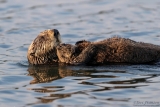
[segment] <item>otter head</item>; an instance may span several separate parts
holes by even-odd
[[[30,64],[36,65],[41,64],[46,64],[50,63],[55,62],[58,60],[56,53],[56,46],[57,46],[61,43],[61,39],[59,31],[55,29],[50,29],[46,30],[40,33],[30,45],[28,49],[27,57]]]
[[[73,45],[69,44],[62,44],[56,47],[57,51],[57,55],[59,59],[60,62],[66,63],[70,63],[70,62],[74,56],[75,51],[75,47]]]

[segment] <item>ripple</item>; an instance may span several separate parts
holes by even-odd
[[[47,6],[48,5],[36,5],[31,7],[28,9],[32,9],[43,8]]]
[[[23,67],[28,67],[29,65],[28,61],[21,61],[17,63],[18,66]]]
[[[12,46],[10,45],[4,44],[0,44],[0,47],[3,48],[10,48]]]

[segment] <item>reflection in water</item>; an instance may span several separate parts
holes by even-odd
[[[52,81],[57,79],[60,78],[58,74],[58,70],[52,67],[42,66],[31,66],[28,68],[29,76],[31,76],[35,79],[30,82],[32,84],[39,83],[43,83]]]
[[[84,71],[77,71],[79,72],[70,69],[66,69],[66,67],[64,66],[57,67],[49,66],[29,66],[28,70],[29,74],[28,75],[33,77],[35,79],[30,82],[31,84],[42,83],[49,82],[59,79],[63,78],[67,76],[83,76],[91,74],[90,72]],[[49,96],[41,97],[37,97],[37,99],[39,99],[41,103],[47,103],[51,102],[56,99],[59,99],[69,97],[73,94],[76,94],[74,93],[68,93],[64,94],[50,94]],[[65,86],[45,86],[42,88],[33,88],[32,90],[36,91],[35,92],[45,93],[49,93],[53,92],[51,93],[58,91],[62,91]]]
[[[39,103],[46,103],[53,102],[56,100],[69,98],[74,95],[78,95],[80,94],[89,96],[92,99],[99,99],[107,101],[129,101],[132,99],[131,96],[121,97],[123,98],[117,97],[119,98],[115,97],[116,92],[115,91],[120,89],[125,90],[136,89],[137,91],[138,87],[142,87],[149,86],[145,83],[150,83],[149,79],[156,77],[156,75],[145,76],[137,77],[137,75],[135,75],[131,74],[126,71],[122,70],[116,71],[118,70],[101,70],[99,71],[91,69],[85,70],[82,69],[76,70],[71,67],[63,66],[56,67],[54,66],[29,66],[28,70],[29,74],[27,74],[31,76],[35,79],[30,82],[31,84],[44,83],[50,83],[49,86],[43,86],[43,84],[38,84],[42,87],[40,88],[32,88],[30,89],[36,91],[34,92],[43,93],[49,93],[49,95],[40,97],[36,97],[39,101]],[[103,98],[99,97],[99,94],[96,93],[103,93],[107,97]],[[58,81],[57,80],[62,81],[60,80],[64,80],[58,84],[58,86],[51,83],[58,83]],[[74,88],[78,86],[77,85],[74,81],[78,81],[76,82],[82,87],[77,87],[80,89]],[[109,93],[107,92],[109,92],[114,95],[111,95],[107,96]],[[93,86],[95,88],[88,88],[88,86],[91,87]],[[122,90],[122,93],[117,93],[124,95]],[[70,86],[68,86],[68,84],[73,84]],[[70,78],[66,78],[64,77],[69,77]],[[69,87],[70,87],[71,88],[66,88]]]
[[[28,70],[29,74],[28,75],[33,77],[35,79],[30,82],[31,84],[40,83],[50,82],[54,80],[63,78],[67,76],[89,76],[87,75],[91,74],[91,72],[83,71],[75,71],[70,69],[66,69],[66,67],[64,66],[57,67],[49,66],[29,66]]]

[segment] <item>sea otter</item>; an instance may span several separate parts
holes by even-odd
[[[61,39],[59,31],[55,29],[50,29],[46,30],[40,33],[31,44],[28,49],[27,56],[29,64],[36,65],[44,64],[48,64],[53,63],[58,61],[58,58],[56,54],[56,46],[60,44],[61,43]]]
[[[160,46],[147,43],[138,42],[128,39],[117,37],[113,37],[102,41],[97,42],[81,41],[78,42],[74,45],[66,44],[62,44],[58,46],[57,47],[57,55],[59,59],[60,62],[63,62],[71,64],[77,64],[92,65],[99,64],[118,63],[130,63],[134,64],[145,63],[155,62],[159,60],[160,58]]]
[[[56,47],[57,51],[57,55],[59,60],[59,62],[67,63],[71,63],[86,47],[87,49],[87,47],[91,42],[83,40],[81,41],[76,42],[76,44],[75,45],[67,44],[62,44]]]

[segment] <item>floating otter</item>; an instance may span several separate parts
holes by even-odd
[[[77,45],[63,44],[59,45],[56,49],[57,49],[57,55],[59,59],[60,62],[63,62],[73,64],[79,64],[92,65],[99,64],[118,63],[133,63],[131,64],[146,63],[155,62],[159,60],[160,58],[160,46],[147,43],[138,42],[128,39],[118,37],[114,37],[101,41],[92,43],[87,41],[80,41],[75,44]]]
[[[40,33],[31,44],[28,49],[27,56],[29,63],[35,65],[43,64],[47,64],[51,63],[59,61],[58,60],[58,58],[56,54],[56,49],[55,47],[61,43],[61,39],[59,31],[55,29],[49,29],[47,30],[46,30]]]
[[[83,40],[84,41],[80,41],[76,42],[76,45],[75,46],[70,44],[62,44],[56,47],[57,51],[57,55],[59,60],[59,62],[68,63],[72,62],[74,59],[75,58],[88,46],[91,42]]]

